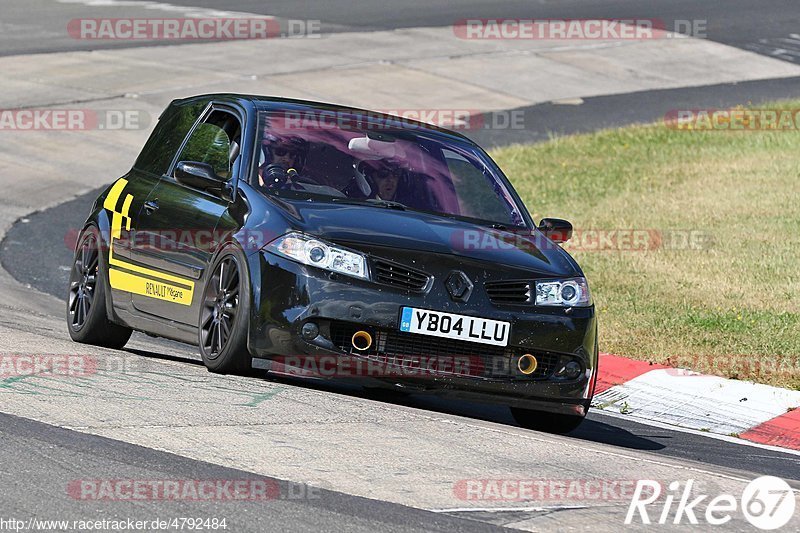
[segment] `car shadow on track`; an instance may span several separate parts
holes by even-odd
[[[124,351],[138,356],[167,361],[191,364],[199,366],[204,366],[203,361],[199,359],[191,359],[183,356],[179,356],[159,353],[155,352],[126,347]]]
[[[253,378],[316,390],[356,397],[440,413],[461,416],[511,426],[518,426],[507,407],[460,400],[441,398],[431,394],[409,394],[389,389],[368,389],[356,384],[343,381],[328,381],[280,376],[262,369],[252,369],[246,376]],[[655,451],[664,449],[666,445],[636,435],[622,428],[587,418],[580,427],[568,434],[572,438],[631,449]],[[178,356],[130,348],[125,348],[129,353],[145,357],[197,365],[202,365],[202,361]]]
[[[518,426],[507,407],[460,400],[453,400],[437,397],[431,394],[411,394],[397,393],[390,390],[375,390],[352,386],[347,389],[337,383],[308,383],[297,380],[291,381],[302,386],[338,393],[435,412],[460,416],[511,426]],[[665,449],[666,445],[636,435],[622,428],[587,418],[577,429],[567,435],[577,439],[631,449],[653,451]]]

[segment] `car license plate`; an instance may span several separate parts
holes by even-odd
[[[506,322],[476,317],[408,307],[403,307],[401,312],[400,331],[501,346],[507,346],[510,334],[510,323]]]

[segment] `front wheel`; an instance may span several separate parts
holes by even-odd
[[[247,331],[250,302],[250,290],[245,265],[246,257],[237,249],[231,247],[222,252],[215,261],[203,293],[203,299],[199,322],[199,345],[203,362],[209,371],[220,373],[240,373],[249,369],[251,360],[247,348]]]
[[[583,421],[586,416],[576,415],[567,415],[550,413],[520,408],[514,407],[510,407],[512,415],[519,425],[524,428],[547,432],[551,433],[562,434],[568,433],[576,429]]]
[[[101,264],[99,232],[91,225],[80,235],[70,275],[69,288],[67,300],[67,323],[70,337],[77,342],[116,349],[122,348],[133,334],[131,329],[111,322],[107,317],[105,290],[106,283],[105,270]]]

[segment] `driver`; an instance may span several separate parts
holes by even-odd
[[[291,184],[291,178],[298,175],[304,167],[309,147],[309,142],[297,136],[278,135],[271,133],[266,133],[262,141],[262,159],[259,169],[259,186],[268,188],[277,187],[281,188]]]

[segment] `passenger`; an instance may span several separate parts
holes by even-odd
[[[360,163],[359,169],[371,183],[374,196],[378,199],[397,202],[407,205],[414,200],[412,192],[408,173],[401,163],[394,160],[381,160],[377,161],[364,161]]]
[[[398,195],[399,184],[403,174],[402,170],[397,167],[391,167],[382,169],[374,173],[374,179],[377,186],[377,194],[381,199],[395,201],[395,199]]]

